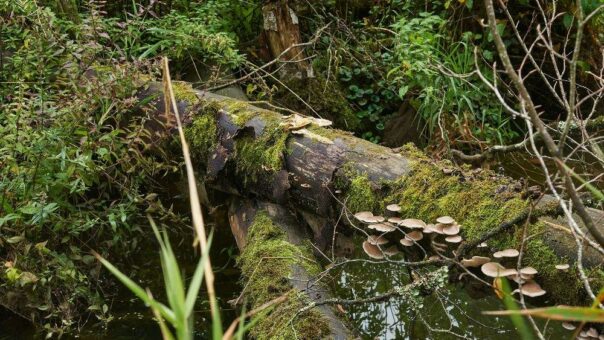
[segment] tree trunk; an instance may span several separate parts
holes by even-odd
[[[273,58],[279,58],[281,61],[288,62],[283,68],[284,73],[294,74],[298,77],[312,77],[312,68],[307,60],[305,60],[305,54],[303,48],[299,46],[302,42],[301,37],[298,18],[294,11],[289,5],[287,0],[270,1],[262,7],[264,34]]]

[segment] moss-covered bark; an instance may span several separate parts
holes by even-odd
[[[248,303],[254,308],[259,306],[271,300],[286,294],[288,299],[271,310],[267,316],[261,317],[256,325],[252,328],[251,335],[257,339],[321,339],[330,336],[329,324],[317,310],[311,310],[298,314],[299,310],[310,303],[308,296],[292,286],[290,280],[293,276],[294,266],[299,266],[303,268],[311,275],[320,273],[321,269],[317,263],[312,261],[313,255],[309,248],[302,246],[296,246],[288,241],[285,232],[276,225],[265,212],[260,212],[255,216],[254,221],[249,230],[247,244],[238,260],[243,276],[244,296],[248,298]]]

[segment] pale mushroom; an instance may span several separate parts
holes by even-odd
[[[518,250],[514,249],[504,249],[506,250],[499,251],[494,253],[493,255],[495,258],[510,257],[517,257],[519,254]]]
[[[486,248],[488,246],[486,242],[483,242],[481,243],[476,247],[481,248]]]
[[[537,297],[546,294],[546,291],[542,289],[540,285],[533,281],[530,281],[526,283],[522,285],[521,285],[519,289],[515,290],[515,292],[519,292],[524,295],[530,297]]]
[[[563,322],[562,325],[562,327],[568,330],[575,330],[576,328],[577,327],[573,324],[569,322]]]
[[[376,224],[372,224],[368,225],[368,228],[371,229],[376,230],[380,232],[390,232],[396,230],[396,227],[393,226],[389,224],[383,223],[374,223]]]
[[[422,220],[416,219],[403,219],[399,224],[399,225],[412,229],[421,229],[425,228],[426,224]]]
[[[376,221],[374,222],[380,223],[385,221],[385,218],[382,216],[375,216],[372,218]]]
[[[559,264],[555,266],[556,269],[564,271],[568,270],[570,267],[570,265],[568,264]]]
[[[453,224],[455,221],[452,217],[448,216],[441,216],[436,219],[436,222],[444,224]]]
[[[443,228],[443,233],[446,235],[455,235],[459,234],[460,230],[460,226],[456,224],[450,224],[452,225],[448,225]]]
[[[373,245],[383,245],[387,243],[388,243],[388,241],[384,236],[380,235],[379,236],[375,235],[369,235],[366,241]]]
[[[362,245],[363,249],[368,256],[375,259],[381,259],[385,258],[383,253],[378,246],[372,244],[367,241],[364,241]]]
[[[388,217],[388,222],[396,224],[400,224],[403,220],[402,218],[398,217],[390,217],[389,219]]]
[[[491,259],[488,257],[476,256],[474,256],[470,259],[462,259],[461,264],[465,267],[478,267],[486,263],[490,262]]]
[[[535,268],[531,267],[527,267],[520,269],[519,273],[523,275],[536,275],[538,272]]]
[[[433,255],[429,257],[428,260],[434,261],[439,260],[440,260],[440,256],[436,255]]]
[[[391,204],[387,206],[386,209],[391,212],[398,212],[402,209],[401,208],[399,205],[395,204]]]
[[[409,240],[416,241],[423,239],[423,235],[422,232],[416,230],[411,232],[410,232],[405,235],[405,238]]]
[[[423,233],[426,234],[430,234],[436,232],[434,224],[427,224],[425,228],[423,229]]]
[[[433,229],[432,227],[434,233],[442,235],[444,234],[443,230],[446,225],[444,224],[439,223],[435,225],[434,225]]]
[[[488,276],[493,278],[497,277],[510,276],[517,274],[517,271],[514,269],[507,269],[498,263],[496,262],[489,262],[482,265],[481,268],[482,273]]]
[[[362,211],[364,212],[359,212],[354,215],[355,218],[360,221],[364,223],[372,223],[374,222],[373,213],[368,211]]]
[[[445,238],[445,241],[449,243],[460,243],[462,241],[462,237],[458,235],[452,235],[454,236],[449,236]]]
[[[400,242],[402,245],[407,247],[412,246],[415,244],[413,241],[405,238],[402,238],[400,241]]]
[[[598,338],[599,334],[595,328],[592,327],[587,330],[587,335],[592,338]]]

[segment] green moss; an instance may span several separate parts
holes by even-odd
[[[318,311],[313,310],[297,315],[298,311],[309,303],[307,296],[298,290],[293,289],[289,280],[292,275],[292,269],[295,264],[303,267],[310,273],[316,273],[320,271],[320,267],[310,260],[313,256],[311,251],[306,247],[294,245],[287,241],[285,233],[263,212],[257,214],[249,231],[247,244],[238,260],[244,280],[245,294],[252,308],[257,307],[275,298],[287,293],[288,297],[287,301],[276,306],[267,316],[263,316],[252,329],[251,334],[256,339],[292,339],[297,337],[304,339],[320,339],[329,335],[329,328],[327,322]]]
[[[172,83],[172,87],[176,101],[185,101],[191,104],[195,104],[199,102],[199,98],[192,87],[190,83],[184,82],[179,82],[175,81]]]
[[[205,163],[210,152],[215,149],[217,142],[217,126],[213,110],[209,109],[205,110],[201,110],[202,113],[194,118],[193,122],[185,130],[186,139],[189,143],[192,156],[198,160]]]

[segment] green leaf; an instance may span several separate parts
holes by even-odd
[[[495,315],[499,316],[504,315],[522,315],[561,321],[577,321],[599,323],[604,323],[604,310],[600,309],[593,309],[589,307],[556,306],[555,307],[540,308],[521,310],[494,311],[482,312],[487,315]]]

